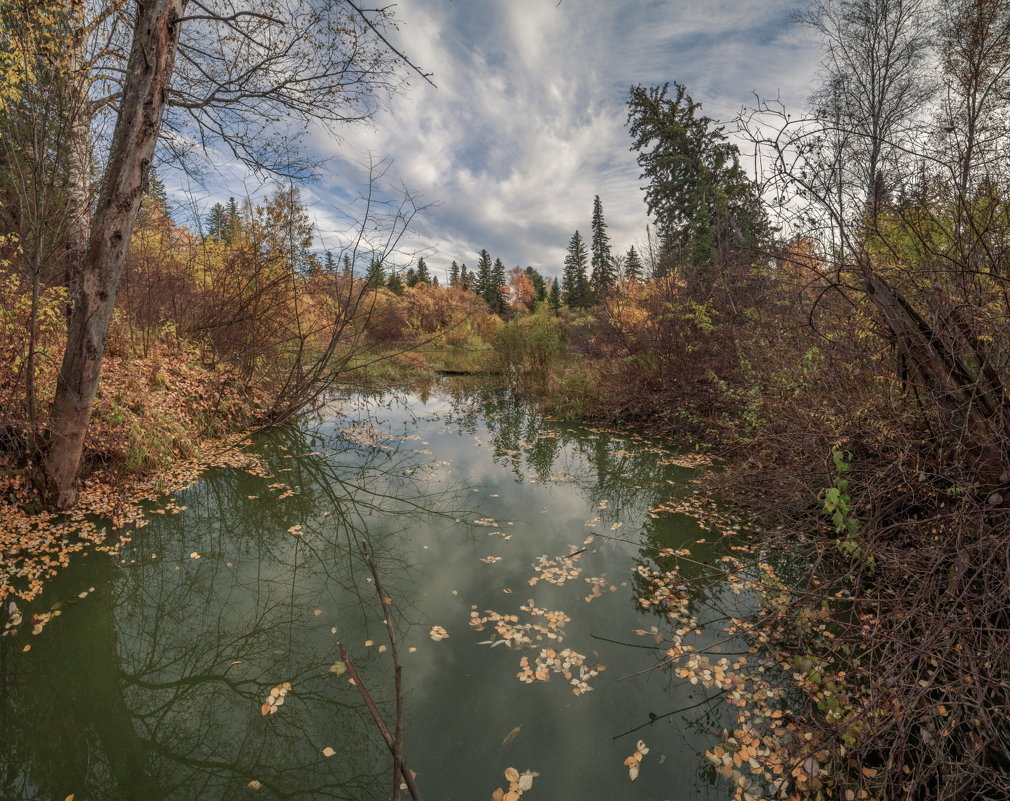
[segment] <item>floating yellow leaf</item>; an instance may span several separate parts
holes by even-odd
[[[258,780],[251,780],[247,785],[248,789],[257,790],[261,789],[262,785]]]
[[[441,626],[436,625],[432,627],[429,636],[434,641],[439,641],[448,638],[449,636],[446,630]]]
[[[322,749],[322,754],[327,757],[333,757],[337,752],[331,747],[328,746]]]
[[[329,669],[331,673],[335,673],[338,675],[343,675],[347,669],[345,663],[342,661],[337,661],[331,665]]]

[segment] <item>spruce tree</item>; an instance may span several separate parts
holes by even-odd
[[[555,313],[559,312],[561,304],[561,295],[557,279],[553,279],[550,291],[548,295],[548,302],[552,309]]]
[[[323,267],[326,272],[332,274],[336,272],[336,262],[331,250],[326,250],[324,256]]]
[[[644,268],[635,248],[632,245],[626,256],[624,270],[624,278],[628,281],[641,282],[643,277]]]
[[[590,303],[590,291],[587,273],[588,256],[586,246],[580,232],[576,230],[571,239],[565,258],[562,282],[562,291],[566,305],[570,308],[586,308]]]
[[[460,268],[456,261],[453,260],[449,269],[448,282],[450,287],[457,287],[460,283]]]
[[[349,254],[345,253],[343,257],[343,276],[346,278],[353,278],[353,268]]]
[[[466,291],[474,292],[474,277],[472,273],[464,262],[460,269],[460,288]]]
[[[534,308],[546,299],[548,294],[547,284],[543,276],[532,266],[525,267],[525,274],[530,281],[534,289],[534,293],[533,308]]]
[[[225,209],[225,219],[224,224],[220,238],[227,244],[232,244],[240,232],[242,227],[242,216],[237,202],[234,197],[230,197],[227,205]]]
[[[365,285],[367,289],[377,289],[385,286],[385,272],[381,260],[377,259],[372,259],[370,266],[365,278]]]
[[[491,257],[485,248],[480,251],[475,281],[475,290],[478,295],[490,304],[492,279],[492,264]]]
[[[489,293],[488,302],[493,311],[500,314],[505,311],[505,302],[502,290],[506,283],[506,273],[504,265],[500,258],[496,258],[492,270],[492,278]]]
[[[227,226],[227,215],[225,207],[219,203],[215,203],[208,213],[206,224],[207,228],[207,236],[223,240],[225,230]]]
[[[596,195],[594,201],[592,220],[591,240],[592,292],[595,298],[603,297],[612,291],[617,283],[616,276],[611,255],[609,239],[603,215],[600,197]]]
[[[716,121],[701,114],[701,104],[694,102],[683,85],[674,84],[675,92],[670,97],[669,86],[632,88],[628,105],[628,123],[642,178],[646,179],[645,201],[659,233],[660,247],[656,278],[680,270],[692,295],[708,297],[719,273],[718,262],[746,264],[754,250],[770,236],[770,227],[760,195],[739,162],[739,151]]]
[[[166,189],[163,183],[157,176],[153,166],[149,172],[142,198],[138,219],[143,223],[151,221],[155,214],[160,214],[164,219],[171,221],[168,205],[168,197]]]
[[[386,288],[398,296],[402,295],[405,287],[403,281],[397,272],[393,272],[386,281]]]
[[[419,280],[417,271],[412,266],[406,271],[405,280],[406,287],[413,287],[418,284]]]
[[[423,257],[418,259],[416,271],[417,280],[416,283],[431,283],[431,275]]]

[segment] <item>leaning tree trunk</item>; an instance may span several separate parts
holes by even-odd
[[[74,488],[98,384],[108,332],[127,251],[159,133],[178,44],[179,22],[186,0],[139,0],[130,57],[102,188],[91,229],[87,252],[78,281],[78,291],[68,328],[68,338],[48,427],[50,440],[43,467],[49,502],[58,508],[70,507],[77,497]]]
[[[957,347],[935,331],[897,290],[864,262],[862,270],[868,293],[895,338],[896,348],[909,366],[910,377],[933,403],[946,432],[957,435],[976,456],[975,473],[981,488],[987,491],[1005,483],[1008,464],[1007,444],[1010,439],[1010,402],[997,376],[982,363],[980,369],[971,369],[958,352]]]

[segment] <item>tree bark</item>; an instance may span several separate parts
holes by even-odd
[[[108,332],[127,251],[159,133],[178,44],[179,22],[187,0],[139,0],[130,57],[104,179],[89,237],[87,252],[78,281],[78,290],[68,327],[68,338],[49,421],[49,443],[43,466],[47,498],[55,508],[71,507],[77,498],[74,489],[98,384]]]
[[[88,64],[87,56],[88,40],[84,0],[72,0],[67,16],[70,43],[69,78],[66,88],[68,98],[66,130],[67,134],[67,215],[63,280],[73,298],[87,255],[91,231],[91,178],[93,151],[92,151]]]

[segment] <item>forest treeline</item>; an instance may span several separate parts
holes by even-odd
[[[0,7],[0,445],[8,497],[21,503],[34,485],[49,504],[71,504],[82,453],[86,472],[104,464],[150,468],[215,430],[288,418],[334,386],[433,370],[497,373],[558,414],[638,425],[721,455],[726,467],[711,486],[763,522],[769,556],[782,544],[809,567],[771,594],[760,619],[783,679],[803,691],[781,736],[796,760],[791,774],[770,779],[731,764],[741,797],[953,799],[1010,797],[1008,510],[1010,502],[1010,169],[1010,0],[813,0],[800,18],[823,42],[820,78],[805,115],[761,102],[728,127],[710,118],[682,84],[631,87],[626,122],[644,188],[650,234],[631,247],[612,248],[599,196],[588,218],[589,237],[573,232],[563,264],[510,268],[483,249],[471,269],[457,256],[440,279],[423,257],[405,262],[399,242],[418,209],[408,194],[371,240],[378,218],[370,207],[357,234],[330,251],[320,246],[294,180],[306,166],[268,124],[337,123],[369,116],[373,97],[396,87],[414,67],[381,36],[389,16],[348,3],[295,5],[286,50],[265,45],[270,18],[217,11],[186,17],[182,0],[84,4],[11,0]],[[164,188],[149,169],[156,153],[176,164],[199,156],[179,144],[202,136],[282,180],[264,201],[221,204],[188,226],[173,220]],[[292,93],[280,76],[295,62],[306,76],[304,89]],[[340,47],[316,47],[348,29]]]

